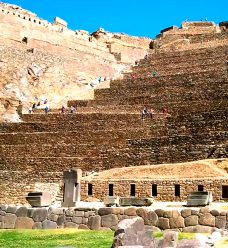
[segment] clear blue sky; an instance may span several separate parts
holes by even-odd
[[[207,19],[209,21],[213,21],[217,24],[222,21],[228,21],[228,0],[220,0],[216,1],[212,0],[184,0],[186,1],[174,0],[117,0],[52,0],[2,0],[4,2],[18,5],[37,14],[41,18],[52,22],[55,16],[58,16],[68,22],[68,27],[73,30],[82,29],[91,32],[95,31],[100,27],[112,32],[122,32],[130,35],[154,38],[160,31],[160,30],[173,25],[180,26],[182,21],[186,20],[193,21],[198,21]]]

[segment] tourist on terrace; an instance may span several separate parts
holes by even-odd
[[[153,77],[155,77],[157,74],[156,70],[154,69],[153,73]]]
[[[46,105],[45,110],[44,108],[46,115],[49,111],[49,107],[50,106]]]
[[[155,111],[152,107],[148,112],[149,115],[152,120],[154,113],[155,115]]]
[[[144,108],[142,111],[141,115],[141,119],[144,120],[147,115],[148,117],[149,111],[148,113],[148,109],[149,108],[145,107]]]
[[[36,104],[34,102],[32,106],[32,111],[34,112],[36,108]]]
[[[73,106],[71,106],[70,109],[70,113],[76,113],[76,108]]]
[[[66,111],[66,109],[62,104],[61,113],[65,113]]]

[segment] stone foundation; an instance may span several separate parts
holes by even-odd
[[[180,210],[175,210],[169,211],[160,209],[152,210],[149,208],[137,208],[133,207],[125,208],[102,208],[98,209],[92,208],[37,208],[15,207],[4,205],[0,205],[0,229],[46,229],[69,228],[87,229],[96,230],[115,230],[119,222],[124,219],[129,219],[138,216],[142,217],[145,225],[154,227],[153,229],[158,231],[160,230],[173,229],[186,232],[211,232],[217,229],[221,229],[224,230],[228,228],[228,211],[211,210],[207,207],[199,209],[192,209],[188,208]]]

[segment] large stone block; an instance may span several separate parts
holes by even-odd
[[[27,217],[28,209],[25,207],[21,207],[17,209],[16,214],[18,217]]]
[[[34,222],[41,222],[47,219],[48,213],[47,209],[45,208],[38,208],[40,209],[35,209],[35,210],[32,217],[33,217]]]
[[[185,209],[181,210],[181,213],[182,217],[186,218],[187,217],[191,215],[191,209]]]
[[[119,201],[120,206],[149,206],[153,203],[154,199],[153,198],[149,198],[133,197],[121,197]]]
[[[102,216],[101,219],[101,225],[102,227],[106,227],[110,228],[117,225],[118,223],[118,218],[117,216],[113,214],[109,214],[109,215]]]
[[[24,217],[19,217],[16,219],[15,228],[16,229],[32,229],[34,225],[34,222],[32,218]]]
[[[158,217],[163,217],[165,211],[162,209],[156,209],[155,212],[156,213]]]
[[[33,229],[42,229],[42,223],[40,222],[36,222],[35,224],[34,222]]]
[[[15,224],[17,217],[15,214],[10,213],[6,213],[6,215],[4,217],[3,227],[6,229],[13,229],[15,228]]]
[[[93,216],[89,217],[88,223],[88,227],[92,230],[99,230],[101,226],[101,216],[97,215],[95,216]]]
[[[204,213],[206,214],[200,214],[199,217],[199,224],[201,225],[210,226],[214,227],[215,225],[215,217],[213,216],[209,213]]]
[[[154,244],[151,231],[145,230],[144,226],[144,222],[142,218],[138,217],[135,218],[122,220],[119,224],[118,223],[117,229],[114,235],[114,238],[112,248],[123,247],[143,247],[154,248]]]
[[[179,217],[173,217],[169,219],[170,228],[173,229],[177,229],[185,227],[184,218],[181,216],[177,216]]]
[[[42,228],[45,229],[56,229],[57,227],[57,223],[49,220],[46,220],[42,222]]]
[[[105,208],[100,208],[98,211],[98,215],[102,216],[104,215],[113,214],[117,214],[121,213],[121,208],[115,208],[107,207]]]
[[[15,214],[17,211],[18,207],[14,206],[8,206],[7,210],[5,211],[8,213],[10,213]]]
[[[148,225],[156,226],[158,221],[158,215],[153,211],[149,211],[147,214],[147,216],[145,220],[145,224]]]
[[[59,215],[57,221],[56,221],[58,226],[62,226],[64,224],[65,220],[65,215]]]
[[[184,221],[185,221],[185,225],[186,227],[189,226],[194,226],[198,225],[198,216],[197,215],[194,215],[186,217]]]
[[[124,210],[124,214],[128,216],[136,216],[136,211],[137,209],[133,207],[129,207],[131,208],[127,208]]]
[[[169,219],[167,218],[160,217],[158,218],[157,227],[160,228],[162,230],[170,229]]]
[[[227,224],[226,220],[226,216],[216,216],[215,221],[215,227],[219,228],[220,229],[225,229],[226,227],[226,222]]]

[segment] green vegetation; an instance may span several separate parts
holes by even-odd
[[[64,247],[68,248],[110,248],[112,243],[114,233],[110,231],[89,231],[73,229],[59,229],[57,230],[0,230],[0,247],[3,248],[60,248]]]
[[[56,230],[0,230],[0,247],[3,248],[110,248],[112,243],[114,233],[110,231],[98,231],[70,229],[60,229]],[[192,233],[179,233],[179,240],[186,239],[193,239],[196,234]],[[216,245],[216,248],[223,248],[228,247],[228,238],[227,240]],[[157,239],[161,239],[163,236],[163,232],[156,232],[152,235]]]

